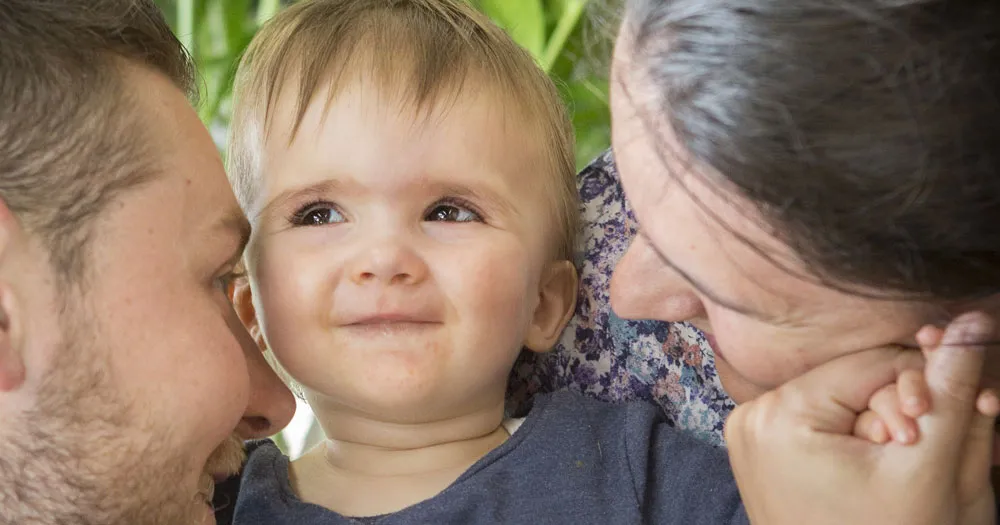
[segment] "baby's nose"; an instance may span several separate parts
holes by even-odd
[[[424,260],[411,248],[402,243],[391,240],[387,240],[369,248],[358,254],[351,265],[350,274],[353,282],[360,285],[371,283],[377,283],[385,285],[413,285],[422,282],[427,276],[429,270]]]

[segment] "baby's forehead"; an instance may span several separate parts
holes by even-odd
[[[413,124],[412,132],[421,133],[421,126],[434,125],[450,118],[462,118],[462,112],[472,108],[490,113],[490,122],[495,125],[497,136],[509,134],[512,141],[525,136],[543,133],[542,117],[534,103],[491,76],[471,68],[463,72],[456,71],[428,86],[418,73],[386,75],[360,66],[350,70],[332,71],[318,77],[295,70],[289,71],[275,82],[270,99],[264,108],[262,118],[269,139],[273,132],[283,133],[293,140],[307,113],[316,113],[325,117],[330,113],[331,107],[346,98],[356,98],[351,102],[364,104],[367,110],[380,114],[389,113],[404,116]],[[529,141],[522,141],[521,147],[530,152],[532,144],[545,144],[545,137],[534,137]]]
[[[266,114],[267,125],[263,139],[265,150],[286,149],[297,142],[322,141],[324,133],[335,134],[344,142],[368,140],[406,149],[421,146],[428,156],[443,149],[450,150],[445,159],[466,160],[472,164],[468,169],[491,164],[519,173],[532,174],[549,163],[545,161],[552,143],[542,119],[509,93],[473,76],[449,88],[419,99],[409,86],[386,85],[367,75],[358,74],[351,77],[344,76],[319,87],[307,98],[299,91],[297,78],[290,78]],[[483,170],[483,177],[496,176],[495,170]]]

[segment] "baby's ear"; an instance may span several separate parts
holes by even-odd
[[[570,261],[557,261],[549,264],[543,272],[539,287],[539,300],[526,336],[524,346],[535,352],[544,352],[550,350],[556,343],[569,320],[575,312],[578,279],[576,269]]]
[[[230,291],[230,298],[236,312],[240,320],[258,346],[262,351],[266,350],[267,346],[258,322],[253,301],[253,293],[248,279],[244,277],[235,281]]]

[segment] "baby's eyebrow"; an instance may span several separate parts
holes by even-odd
[[[297,200],[303,198],[318,198],[329,195],[344,186],[338,180],[327,179],[302,186],[290,188],[281,192],[267,203],[261,209],[256,215],[255,219],[272,214],[275,209],[280,209],[287,203],[292,200]]]
[[[510,216],[517,216],[518,212],[509,199],[505,198],[499,193],[484,185],[476,187],[452,182],[429,182],[426,187],[431,191],[438,194],[466,199],[482,205],[492,212]]]
[[[448,181],[432,181],[419,182],[420,190],[443,196],[448,196],[466,199],[484,207],[486,212],[507,216],[517,216],[519,212],[510,200],[504,197],[501,193],[483,184],[476,186]],[[324,198],[344,192],[349,185],[340,180],[327,179],[300,186],[287,189],[281,192],[263,206],[255,216],[255,220],[273,214],[275,210],[285,207],[289,201],[298,201]]]

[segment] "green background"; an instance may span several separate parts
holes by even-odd
[[[556,81],[571,112],[577,140],[577,166],[581,167],[609,146],[609,122],[606,59],[609,53],[608,23],[595,23],[596,20],[606,20],[614,9],[611,1],[565,0],[469,0],[471,4],[484,12],[510,33],[517,42],[533,54],[540,66]],[[226,135],[230,112],[232,78],[240,56],[259,26],[290,2],[278,0],[157,0],[180,39],[191,52],[201,75],[201,99],[198,112],[221,147]]]

